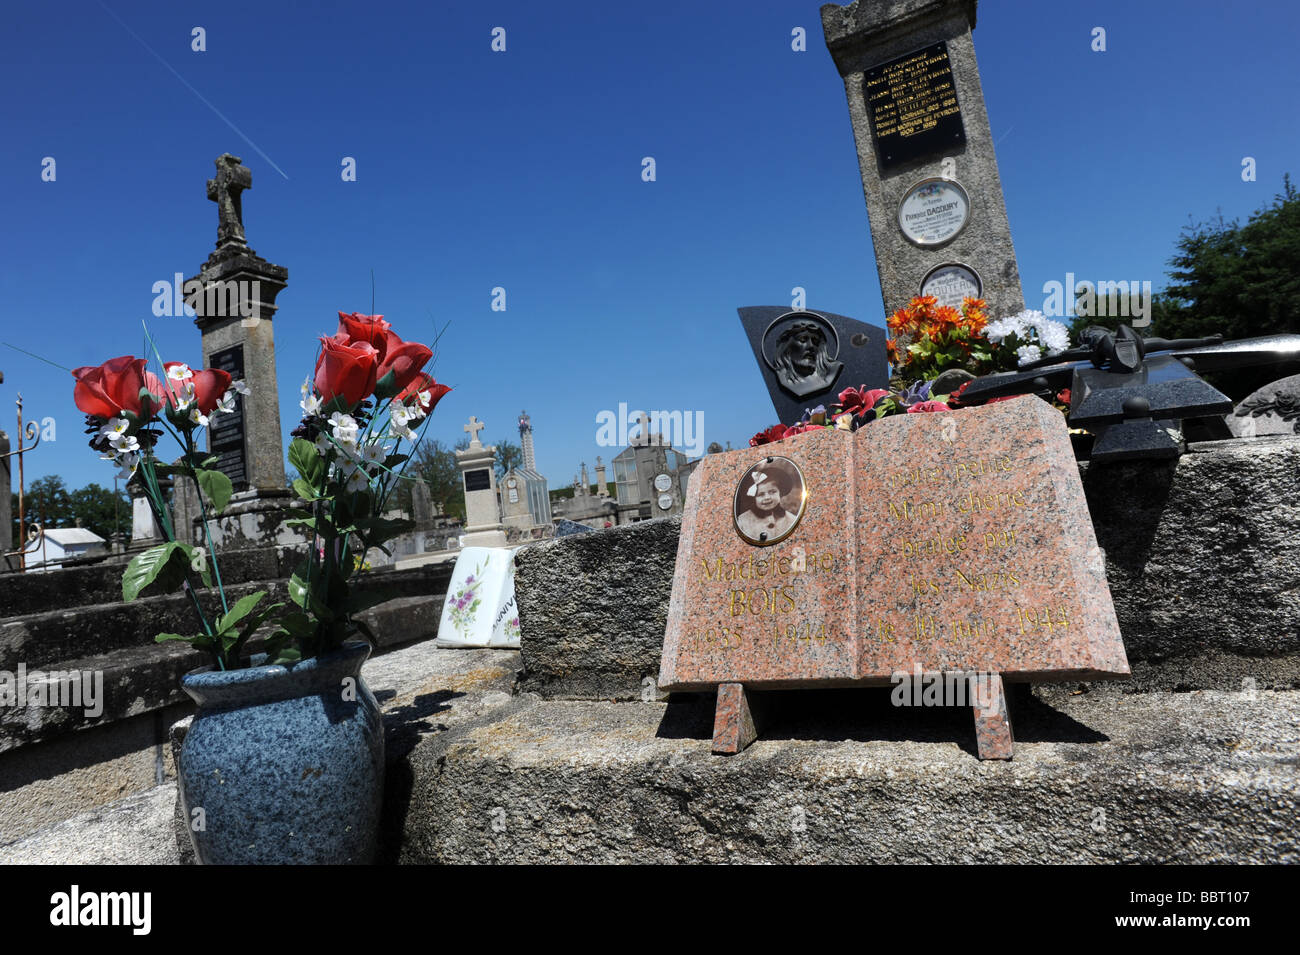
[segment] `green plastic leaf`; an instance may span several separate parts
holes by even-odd
[[[360,533],[368,544],[376,546],[401,534],[415,529],[416,525],[414,521],[404,518],[369,517],[358,519],[355,523],[356,531]]]
[[[182,545],[173,541],[146,550],[134,557],[128,564],[122,579],[123,599],[128,602],[135,600],[144,589],[160,579],[165,583],[178,582],[182,579],[186,561]],[[180,555],[181,563],[177,564],[176,555]]]
[[[321,487],[325,476],[326,464],[313,443],[303,438],[295,438],[290,445],[288,456],[290,463],[307,482],[317,488]]]
[[[156,643],[161,643],[169,641],[182,641],[191,642],[198,638],[192,636],[173,633],[159,633],[154,638]]]
[[[242,598],[235,603],[226,614],[219,617],[216,624],[216,632],[221,633],[231,630],[242,620],[253,611],[257,604],[267,596],[267,591],[259,591]]]
[[[195,473],[198,483],[212,504],[215,513],[220,514],[226,506],[233,492],[233,486],[230,478],[221,471],[213,470],[197,470]]]
[[[319,496],[315,488],[309,482],[302,478],[298,478],[293,481],[292,486],[294,490],[302,499],[310,501],[315,499]]]

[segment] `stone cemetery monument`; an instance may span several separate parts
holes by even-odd
[[[507,540],[500,517],[495,471],[495,446],[486,446],[481,443],[479,433],[485,425],[473,416],[463,429],[472,436],[468,449],[455,451],[458,466],[461,470],[465,497],[466,518],[463,542],[465,547],[506,547]]]
[[[789,309],[778,305],[738,308],[741,321],[763,376],[780,423],[789,425],[799,421],[805,410],[831,403],[844,388],[864,386],[871,388],[882,387],[888,382],[888,366],[885,347],[888,333],[883,329],[833,313]]]
[[[886,314],[891,314],[917,295],[935,295],[941,304],[960,306],[962,296],[984,297],[992,315],[1011,315],[1022,311],[1024,302],[972,40],[976,11],[976,0],[859,0],[844,7],[828,4],[820,8],[826,44],[844,81]]]
[[[514,548],[507,548],[507,539],[500,515],[494,467],[496,447],[481,444],[479,433],[485,425],[472,415],[464,430],[472,436],[469,448],[455,452],[464,483],[466,515],[464,546],[457,558],[444,605],[437,640],[440,646],[469,647],[519,647],[519,625],[514,590]]]
[[[901,684],[961,697],[974,705],[980,757],[1011,758],[1013,741],[1001,682],[1120,678],[1130,673],[1069,438],[1060,412],[1032,396],[978,408],[883,418],[855,432],[817,431],[773,444],[706,457],[691,483],[679,542],[659,684],[662,690],[718,690],[713,751],[735,754],[756,737],[745,690]]]
[[[209,434],[209,450],[218,457],[216,466],[230,478],[236,492],[221,519],[213,523],[215,536],[222,537],[225,547],[289,542],[298,536],[282,528],[277,513],[292,505],[293,495],[287,488],[280,422],[272,320],[277,309],[276,297],[287,286],[287,268],[264,260],[247,244],[242,214],[242,191],[251,188],[251,173],[236,156],[227,153],[215,159],[216,175],[207,181],[207,197],[218,207],[218,236],[215,248],[196,275],[184,282],[186,301],[196,312],[195,322],[202,334],[203,365],[224,370],[247,384],[250,394],[237,396],[235,413],[219,416]]]

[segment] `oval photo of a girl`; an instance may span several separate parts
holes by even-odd
[[[777,543],[790,535],[801,519],[806,501],[807,493],[802,474],[794,462],[784,457],[766,457],[750,468],[742,477],[737,487],[734,502],[734,523],[742,539],[754,545],[765,546]]]

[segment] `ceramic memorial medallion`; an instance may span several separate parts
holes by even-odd
[[[519,648],[520,628],[514,588],[514,555],[519,548],[465,547],[457,559],[444,603],[436,644],[445,647],[486,647]]]
[[[917,183],[906,192],[899,206],[898,223],[903,235],[916,246],[931,247],[942,245],[952,240],[965,228],[970,216],[970,200],[964,188],[955,180],[933,177]]]

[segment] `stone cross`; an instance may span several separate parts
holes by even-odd
[[[478,432],[484,428],[484,424],[477,419],[476,416],[471,416],[467,425],[462,428],[465,432],[471,434],[471,447],[482,447]]]
[[[207,180],[207,199],[217,202],[219,213],[218,247],[229,243],[246,245],[246,238],[242,220],[241,194],[244,189],[251,188],[251,171],[241,165],[241,158],[225,152],[215,160],[217,171],[216,178]]]

